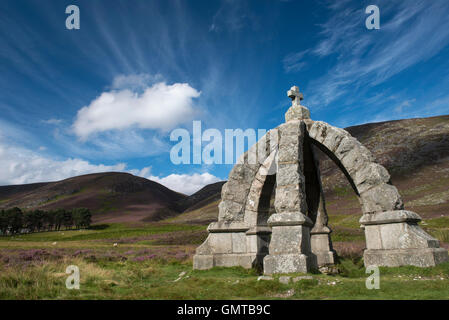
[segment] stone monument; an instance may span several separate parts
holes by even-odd
[[[311,120],[309,110],[300,104],[303,96],[295,85],[287,93],[293,102],[285,115],[285,123],[271,130],[243,155],[231,171],[227,183],[223,184],[218,220],[208,226],[209,236],[197,249],[192,262],[195,269],[207,269],[217,266],[237,266],[262,268],[265,274],[300,272],[304,273],[322,267],[332,266],[335,262],[335,252],[332,247],[324,196],[315,148],[321,150],[335,162],[345,175],[360,201],[363,214],[360,223],[365,232],[366,246],[364,253],[364,266],[393,266],[412,265],[424,267],[435,265],[449,260],[448,251],[439,247],[439,243],[416,224],[422,219],[418,214],[406,210],[397,189],[391,184],[389,172],[374,160],[371,152],[346,131],[323,122]],[[274,191],[275,213],[269,215],[270,199]]]

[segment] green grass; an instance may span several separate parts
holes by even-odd
[[[244,269],[240,267],[222,268],[201,271],[192,269],[192,254],[196,245],[192,239],[186,237],[185,243],[176,245],[156,245],[149,241],[141,241],[134,243],[121,243],[115,248],[110,241],[97,241],[101,240],[122,239],[151,234],[162,235],[166,233],[183,235],[187,232],[205,230],[206,226],[152,223],[136,227],[119,224],[100,226],[90,230],[74,231],[48,232],[25,235],[18,237],[0,237],[0,299],[449,299],[449,263],[430,268],[405,267],[393,268],[380,268],[380,290],[368,290],[365,285],[367,275],[361,258],[340,259],[337,267],[341,272],[337,275],[312,274],[313,279],[287,284],[280,284],[276,275],[272,281],[257,281],[258,271],[251,269]],[[65,286],[66,277],[65,270],[68,265],[79,266],[81,278],[81,290],[68,290]],[[30,260],[22,257],[26,253],[42,247],[50,254]],[[340,229],[354,224],[355,218],[350,216],[334,219]],[[77,255],[73,253],[82,248],[92,250],[92,253]],[[154,258],[141,260],[137,259],[153,253],[158,255]],[[189,254],[180,258],[175,254],[179,252]],[[23,259],[18,262],[12,263],[14,257]],[[177,282],[181,272],[185,274]],[[52,241],[57,241],[57,246],[52,245]],[[292,277],[300,275],[292,273]]]
[[[441,217],[439,218],[427,219],[423,221],[426,227],[435,228],[449,228],[449,217]]]
[[[352,195],[354,191],[349,187],[336,186],[333,190],[336,195],[340,197],[344,197],[350,195]]]
[[[449,229],[444,229],[446,230],[429,230],[430,234],[434,237],[438,239],[440,241],[444,242],[449,243]]]
[[[296,299],[449,299],[449,263],[432,268],[423,269],[410,267],[392,268],[380,268],[380,290],[368,290],[365,285],[367,275],[363,267],[350,261],[344,261],[339,265],[345,272],[338,276],[316,275],[310,280],[303,280],[285,285],[280,283],[277,275],[272,281],[257,281],[258,275],[252,270],[247,270],[239,267],[229,268],[215,268],[205,271],[192,270],[192,264],[162,261],[155,261],[138,263],[134,262],[87,262],[80,257],[19,270],[4,270],[0,275],[0,299],[277,299],[281,298]],[[67,264],[74,264],[80,267],[81,283],[81,290],[69,290],[65,288],[65,280],[67,276],[64,272]],[[183,271],[185,275],[175,282]]]
[[[120,239],[147,235],[179,231],[186,231],[205,230],[207,226],[195,225],[167,224],[147,224],[140,227],[130,227],[123,224],[114,223],[114,224],[105,225],[104,229],[97,230],[93,229],[81,230],[64,230],[52,232],[43,232],[7,237],[0,237],[0,243],[3,241],[41,241],[45,242],[52,241],[80,241],[106,239]]]

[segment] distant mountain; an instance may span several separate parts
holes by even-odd
[[[125,173],[110,172],[79,176],[55,182],[7,186],[0,186],[0,208],[7,208],[16,206],[26,210],[37,208],[48,210],[59,208],[69,209],[79,207],[88,207],[93,213],[93,222],[122,222],[145,221],[155,221],[168,218],[179,214],[190,206],[209,197],[211,193],[216,193],[217,188],[212,185],[204,188],[190,197],[171,190],[160,184],[150,180]]]
[[[415,211],[424,217],[435,217],[449,214],[449,115],[442,116],[372,123],[345,128],[372,152],[378,162],[387,168],[391,175],[393,184],[397,187],[404,201],[406,209]],[[360,213],[360,206],[358,201],[344,176],[336,166],[325,155],[321,154],[322,163],[320,165],[323,183],[330,213],[337,214]]]
[[[406,208],[417,212],[423,217],[438,217],[442,215],[449,215],[449,115],[443,116],[392,121],[366,124],[345,128],[372,152],[378,162],[388,169],[392,177],[392,182],[398,189],[405,203]],[[351,214],[361,214],[360,204],[345,177],[334,163],[320,151],[316,148],[320,161],[320,167],[328,211],[330,215]],[[170,220],[181,222],[197,222],[206,223],[217,219],[220,194],[218,189],[217,194],[211,197],[214,201],[200,202],[190,209]]]
[[[49,209],[60,208],[86,207],[92,209],[94,222],[130,222],[163,220],[182,223],[208,223],[217,219],[221,190],[224,181],[209,185],[190,196],[183,195],[152,181],[124,173],[100,173],[76,177],[57,182],[43,183],[0,187],[0,208],[12,207]],[[449,116],[401,120],[367,124],[345,128],[371,151],[377,160],[388,169],[392,177],[392,181],[404,199],[406,208],[417,212],[424,217],[436,217],[449,214]],[[328,211],[330,215],[347,214],[361,214],[359,203],[344,175],[339,170],[327,157],[318,150],[323,183]]]

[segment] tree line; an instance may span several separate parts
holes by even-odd
[[[67,230],[75,227],[76,229],[87,228],[91,225],[91,213],[89,209],[85,208],[78,208],[70,210],[60,209],[50,211],[38,210],[40,209],[23,212],[18,206],[10,209],[0,211],[0,234],[2,235],[23,233],[24,232],[58,231],[63,227]]]

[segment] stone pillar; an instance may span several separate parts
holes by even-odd
[[[321,198],[316,221],[311,231],[311,249],[313,254],[316,255],[318,267],[325,267],[330,266],[335,264],[335,258],[336,254],[332,247],[332,243],[330,235],[332,231],[327,225],[328,223],[327,213],[325,207],[324,196],[321,190]]]
[[[259,270],[263,270],[263,261],[264,257],[268,254],[268,248],[270,241],[271,229],[267,226],[257,226],[250,229],[246,232],[246,239],[247,255],[252,263],[252,267],[253,267]]]
[[[318,160],[314,152],[312,151],[315,164],[315,170],[317,177],[320,198],[315,223],[311,231],[311,247],[312,253],[316,255],[318,267],[324,267],[334,265],[336,253],[333,249],[330,235],[332,231],[328,226],[328,217],[325,205],[325,199],[321,181],[321,177]]]
[[[412,265],[422,267],[430,267],[449,260],[448,251],[443,248],[439,248],[439,241],[432,237],[419,227],[417,223],[421,220],[420,216],[414,212],[403,210],[395,210],[362,215],[360,222],[365,229],[366,243],[366,249],[364,253],[364,260],[365,266],[375,265],[376,266],[386,266],[393,267],[407,265]]]
[[[269,255],[264,258],[264,274],[301,272],[305,273],[317,268],[315,256],[311,253],[310,240],[310,229],[312,222],[305,214],[307,210],[302,152],[303,148],[305,126],[303,121],[293,119],[279,127],[280,139],[279,144],[276,184],[275,206],[276,212],[268,220],[268,224],[272,229],[271,241],[269,247]]]

